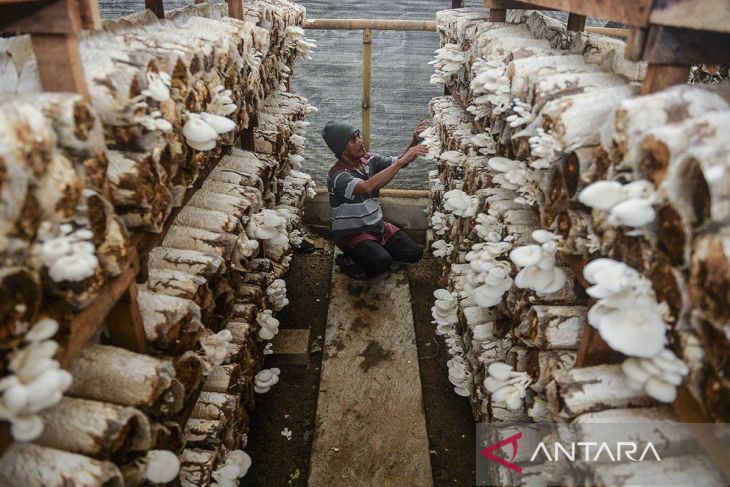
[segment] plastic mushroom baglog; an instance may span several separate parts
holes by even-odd
[[[593,285],[585,291],[598,302],[589,310],[587,317],[589,323],[598,330],[601,337],[613,349],[630,356],[649,358],[653,357],[663,349],[666,343],[666,325],[663,319],[667,306],[657,304],[651,282],[632,268],[621,262],[605,258],[600,258],[588,263],[583,270],[584,278]]]
[[[532,233],[532,237],[538,244],[527,245],[513,249],[510,253],[510,259],[516,267],[521,269],[515,277],[514,283],[518,288],[529,289],[541,294],[550,294],[559,291],[567,283],[567,277],[564,271],[556,266],[555,257],[558,237],[550,232],[543,230],[537,230]]]
[[[643,390],[646,394],[659,401],[667,403],[673,402],[677,395],[676,388],[680,386],[689,371],[689,367],[671,351],[667,349],[663,349],[651,358],[630,358],[624,361],[621,366],[624,373],[627,377],[627,382],[632,389],[639,391]]]
[[[43,433],[43,423],[37,414],[59,402],[73,381],[70,373],[60,368],[59,363],[53,358],[58,349],[58,344],[51,339],[58,330],[58,323],[52,319],[46,318],[38,321],[25,336],[25,345],[11,354],[8,369],[12,373],[0,379],[0,419],[10,421],[12,437],[18,441],[32,441]]]
[[[225,487],[237,487],[239,484],[239,479],[244,477],[247,473],[252,463],[251,457],[242,450],[233,450],[228,455],[225,462],[218,467],[212,474],[215,483],[210,486]]]
[[[287,292],[286,283],[283,279],[276,279],[267,288],[266,292],[268,300],[274,311],[279,311],[289,304],[289,301],[286,296]]]
[[[254,388],[255,392],[260,393],[266,393],[279,381],[280,369],[276,368],[269,369],[264,369],[259,372],[255,377],[254,382]]]
[[[651,182],[644,180],[639,180],[623,185],[616,181],[598,181],[584,188],[578,196],[579,201],[589,207],[608,213],[607,224],[614,226],[641,227],[647,225],[655,220],[656,214],[653,205],[657,200],[655,189]]]
[[[527,388],[532,380],[526,372],[517,372],[513,371],[513,367],[501,362],[496,362],[489,365],[487,369],[488,375],[484,381],[484,387],[491,395],[492,402],[503,403],[511,410],[515,411],[522,407]]]
[[[163,450],[150,450],[147,454],[145,459],[146,463],[145,472],[144,476],[145,480],[152,484],[166,484],[178,478],[180,467],[180,458],[171,451]]]
[[[271,310],[265,310],[257,314],[256,320],[260,327],[258,335],[263,340],[272,340],[279,330],[279,321],[273,317]]]

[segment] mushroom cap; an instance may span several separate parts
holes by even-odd
[[[543,256],[543,249],[538,245],[531,244],[519,247],[512,250],[509,255],[510,259],[519,268],[536,265],[540,261]]]
[[[40,417],[35,415],[30,415],[28,416],[19,416],[12,419],[11,424],[11,436],[17,441],[31,441],[37,439],[42,434],[44,427],[43,423]]]
[[[518,288],[525,289],[531,289],[537,291],[547,288],[551,284],[555,278],[554,270],[543,270],[536,266],[529,266],[522,269],[515,277],[514,283]]]
[[[201,144],[215,141],[218,137],[218,135],[214,128],[212,127],[196,114],[190,114],[188,121],[184,124],[182,132],[187,142],[190,146],[190,142]]]
[[[203,121],[215,130],[216,134],[223,134],[234,130],[237,126],[235,122],[227,118],[222,116],[204,112],[199,114]]]
[[[488,392],[493,393],[500,389],[500,388],[504,387],[509,384],[505,381],[496,379],[490,375],[484,379],[483,383],[485,388]]]
[[[536,290],[541,293],[546,294],[554,293],[562,289],[567,281],[567,277],[565,273],[562,269],[556,267],[551,270],[553,274],[553,278],[551,282],[543,288]]]
[[[51,318],[43,318],[36,322],[30,330],[26,334],[23,338],[27,341],[34,342],[41,342],[54,336],[58,330],[59,326],[58,322]]]
[[[653,398],[661,402],[670,403],[674,401],[677,394],[676,387],[656,377],[651,377],[644,385],[644,391]]]
[[[487,161],[488,166],[495,171],[503,173],[520,168],[520,163],[517,161],[503,157],[492,157]]]
[[[146,455],[147,463],[144,476],[146,480],[152,483],[167,483],[172,481],[177,478],[180,468],[180,461],[177,455],[170,451],[164,450],[150,450]]]
[[[93,255],[85,253],[75,253],[77,254],[66,255],[57,259],[49,269],[48,273],[52,280],[56,282],[69,281],[81,281],[93,276],[99,263],[97,257]]]
[[[645,382],[651,377],[651,374],[641,367],[641,359],[632,357],[625,360],[621,365],[622,370],[626,376],[633,380],[633,384],[638,384],[640,385],[634,389],[641,390]]]
[[[216,145],[216,140],[214,139],[201,142],[197,142],[186,138],[187,145],[194,149],[198,151],[203,151],[212,150]]]
[[[648,224],[655,220],[656,214],[651,202],[645,199],[628,199],[617,204],[610,210],[610,214],[607,220],[609,225],[623,225],[631,227],[640,227]]]
[[[487,369],[489,375],[497,380],[502,381],[507,381],[510,377],[511,372],[513,371],[513,367],[509,365],[502,362],[496,362],[489,365]]]
[[[40,248],[42,262],[48,267],[52,266],[57,259],[71,252],[71,240],[66,237],[60,237],[45,241]]]
[[[628,198],[621,183],[614,181],[598,181],[583,189],[578,196],[578,200],[583,204],[589,207],[604,211],[609,211],[613,206]]]
[[[583,270],[583,274],[585,278],[589,283],[594,284],[598,283],[597,277],[597,273],[603,269],[615,266],[626,265],[612,259],[606,258],[599,258],[589,262],[589,263],[584,266]]]
[[[666,326],[661,317],[657,314],[645,308],[626,308],[615,310],[602,316],[598,325],[600,335],[612,349],[630,356],[645,357],[651,357],[657,354],[666,344]]]
[[[533,231],[531,235],[532,239],[541,244],[544,244],[550,242],[557,241],[561,238],[559,236],[549,231],[542,229],[538,229]]]

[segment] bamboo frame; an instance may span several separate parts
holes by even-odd
[[[371,82],[372,60],[372,31],[369,27],[363,30],[362,41],[363,45],[362,54],[362,83],[361,124],[362,136],[366,150],[370,150],[371,120]]]
[[[437,21],[415,20],[395,20],[373,19],[313,19],[307,21],[304,27],[306,29],[337,30],[361,30],[365,29],[378,30],[413,31],[436,31]]]

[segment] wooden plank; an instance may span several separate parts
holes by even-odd
[[[652,63],[663,64],[692,65],[700,63],[725,65],[730,64],[730,33],[703,31],[653,25],[649,27],[647,39],[643,54],[643,60]]]
[[[352,281],[336,269],[333,274],[325,340],[315,433],[308,486],[319,487],[338,485],[359,486],[433,486],[430,462],[408,281],[403,271],[363,282]]]
[[[650,94],[675,85],[687,83],[689,72],[689,66],[675,65],[649,64],[646,75],[641,88],[641,94]]]
[[[243,20],[244,16],[243,4],[243,0],[226,0],[228,7],[228,16],[236,19]]]
[[[650,17],[651,24],[655,24],[700,30],[704,30],[730,33],[730,3],[726,0],[655,0]]]
[[[137,283],[133,280],[125,293],[106,318],[106,327],[110,337],[111,344],[120,347],[139,353],[146,353],[147,347],[147,342],[144,330],[143,322],[137,299],[138,290]]]
[[[164,4],[163,0],[145,0],[145,8],[151,10],[158,18],[163,19],[165,15],[164,14]]]
[[[579,32],[585,29],[586,20],[586,16],[570,13],[568,19],[567,26],[567,30]]]
[[[644,26],[648,25],[653,0],[594,0],[590,1],[582,0],[522,0],[524,3],[553,10],[560,10],[586,16],[597,17],[636,26]]]
[[[80,57],[78,36],[74,33],[67,34],[33,34],[31,38],[33,48],[38,64],[40,78],[44,90],[52,92],[72,92],[79,93],[85,100],[90,101]]]
[[[97,0],[64,0],[68,1],[78,14],[81,22],[82,28],[86,30],[98,30],[102,28],[102,24],[98,2]]]
[[[57,0],[40,2],[11,4],[3,6],[0,18],[0,32],[9,34],[22,33],[63,34],[82,31],[83,27],[81,17],[71,1]]]
[[[92,304],[73,318],[69,326],[70,331],[65,345],[57,355],[57,360],[66,369],[88,342],[97,332],[110,311],[133,282],[139,269],[139,263],[134,249],[130,249],[130,258],[126,267],[120,275],[105,284]]]
[[[627,39],[627,44],[624,51],[624,55],[626,59],[636,62],[642,60],[647,39],[648,28],[632,27],[629,32],[629,35]]]
[[[543,7],[532,5],[526,2],[522,2],[517,0],[483,0],[482,5],[491,9],[519,9],[542,10],[546,9]]]
[[[271,342],[273,354],[266,357],[266,367],[289,365],[307,365],[309,362],[309,347],[310,329],[293,329],[281,329]]]

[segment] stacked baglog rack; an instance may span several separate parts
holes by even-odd
[[[165,13],[160,2],[147,3],[153,10],[101,23],[96,2],[58,2],[2,3],[0,27],[6,33],[31,33],[0,40],[0,201],[0,287],[2,459],[0,463],[0,483],[18,485],[127,485],[178,483],[185,485],[235,485],[251,463],[244,451],[255,386],[260,393],[276,381],[276,371],[259,372],[265,345],[278,331],[274,313],[287,304],[284,276],[293,248],[301,243],[301,210],[305,198],[314,192],[310,176],[295,169],[301,164],[307,113],[314,109],[305,98],[286,91],[296,57],[306,57],[313,44],[304,37],[305,8],[284,0],[248,3],[244,14],[241,1],[220,5],[201,4]]]
[[[663,421],[727,422],[730,387],[726,375],[728,342],[726,330],[730,269],[727,211],[730,109],[727,85],[686,85],[691,65],[698,63],[728,63],[727,53],[716,47],[728,44],[728,12],[725,2],[599,2],[542,1],[516,2],[486,1],[492,9],[466,8],[438,13],[441,47],[437,52],[432,82],[446,85],[450,95],[431,100],[432,126],[424,135],[439,168],[431,174],[430,207],[432,251],[443,263],[445,289],[437,290],[433,317],[450,350],[449,375],[456,393],[471,398],[476,420],[494,423],[556,422],[573,425],[577,441],[591,441],[580,432],[581,423],[635,423]],[[714,461],[664,448],[661,465],[593,463],[577,468],[567,462],[524,468],[522,478],[510,478],[510,469],[495,469],[494,484],[542,480],[606,485],[655,483],[665,475],[673,481],[708,485],[722,482],[729,472],[711,437],[681,437],[673,445],[699,442]],[[586,14],[632,25],[628,45],[619,39],[582,31]],[[534,6],[571,12],[567,26],[536,11],[517,10]],[[487,445],[501,438],[481,438]]]

